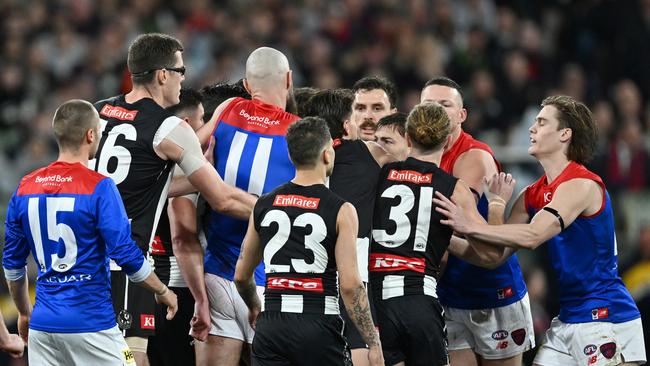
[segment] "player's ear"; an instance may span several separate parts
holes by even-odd
[[[243,85],[246,91],[251,95],[253,94],[249,83],[247,79],[243,79]]]
[[[289,90],[291,89],[293,84],[292,77],[292,72],[290,69],[286,74],[286,84],[285,86],[287,90]]]
[[[411,149],[412,147],[412,141],[409,135],[407,134],[405,134],[405,137],[408,148]]]
[[[572,136],[572,129],[570,128],[564,128],[560,136],[560,141],[562,142],[566,142],[570,140]]]

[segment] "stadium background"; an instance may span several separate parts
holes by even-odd
[[[600,130],[598,153],[590,167],[603,177],[613,198],[617,222],[620,272],[642,310],[646,342],[650,341],[649,325],[650,307],[650,46],[650,0],[587,1],[551,0],[543,1],[509,0],[381,0],[226,1],[192,0],[70,0],[52,1],[0,0],[0,216],[4,219],[6,204],[22,174],[56,159],[56,145],[49,130],[54,108],[67,99],[81,98],[93,101],[130,89],[125,60],[127,47],[138,33],[160,31],[182,39],[185,47],[184,58],[188,71],[183,85],[197,88],[219,81],[235,81],[242,78],[247,54],[256,47],[266,45],[278,48],[288,56],[293,71],[295,87],[310,86],[318,88],[349,87],[364,75],[385,75],[396,83],[399,91],[399,110],[407,113],[419,100],[419,91],[426,80],[435,75],[446,75],[461,83],[469,114],[464,129],[491,144],[506,170],[514,174],[521,189],[540,175],[540,168],[526,153],[528,129],[543,97],[550,94],[568,94],[592,107]],[[538,339],[557,310],[557,301],[543,245],[536,251],[519,255],[527,281]],[[15,310],[8,297],[5,282],[0,280],[1,307],[9,324],[14,323]],[[1,355],[0,364],[11,364]]]

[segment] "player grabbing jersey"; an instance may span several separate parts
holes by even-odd
[[[10,201],[7,216],[3,264],[12,296],[20,313],[19,330],[22,336],[29,339],[29,363],[33,365],[121,365],[133,363],[133,356],[118,329],[110,297],[109,257],[119,264],[132,282],[139,283],[156,294],[156,299],[168,305],[167,319],[172,319],[177,309],[176,297],[156,276],[132,239],[129,221],[114,182],[110,179],[87,168],[88,159],[94,157],[99,141],[99,116],[90,103],[73,99],[57,108],[53,121],[53,129],[60,151],[58,161],[25,176]],[[25,264],[31,250],[38,267],[36,303],[32,313],[27,288]]]
[[[253,365],[350,365],[348,349],[342,334],[343,323],[339,315],[339,287],[350,316],[369,348],[368,358],[371,365],[384,365],[379,340],[373,323],[365,290],[357,269],[355,244],[357,221],[354,207],[331,192],[324,185],[327,176],[331,174],[334,162],[334,151],[326,123],[322,118],[308,117],[293,124],[287,132],[289,154],[297,169],[294,179],[260,198],[251,217],[236,272],[237,287],[249,309],[249,321],[257,325],[252,350]],[[263,259],[266,271],[265,310],[258,317],[261,307],[253,278],[254,267]]]
[[[448,329],[450,359],[452,366],[478,366],[477,354],[482,366],[520,366],[523,352],[534,346],[534,338],[532,320],[526,287],[517,258],[513,256],[499,266],[491,269],[481,268],[451,254],[448,258],[444,272],[439,282],[438,293],[445,310],[445,319]],[[428,81],[422,90],[421,101],[440,102],[452,122],[451,143],[445,150],[440,163],[440,168],[466,182],[473,191],[480,212],[487,220],[487,200],[483,190],[483,179],[499,171],[500,167],[488,145],[476,140],[461,129],[467,115],[459,86],[454,81],[444,77],[437,77]]]
[[[492,243],[496,261],[502,261],[518,248],[533,249],[546,242],[558,283],[560,306],[560,314],[552,321],[534,361],[536,365],[597,365],[643,364],[646,359],[640,315],[634,302],[618,275],[616,242],[612,206],[610,197],[601,179],[582,165],[591,158],[597,136],[592,114],[585,105],[567,96],[551,96],[542,101],[542,107],[530,129],[530,146],[528,150],[541,164],[545,173],[539,180],[526,188],[516,200],[506,225],[486,225],[466,219],[453,203],[440,195],[436,201],[441,207],[439,211],[449,217],[445,222],[474,242]],[[512,191],[512,182],[502,181],[497,192],[502,196],[491,201],[490,210],[503,208]]]
[[[375,206],[369,268],[371,291],[387,365],[448,365],[446,332],[442,307],[438,301],[436,291],[436,281],[441,269],[441,261],[449,245],[452,231],[438,222],[442,216],[431,209],[434,190],[458,202],[475,219],[480,220],[471,192],[465,183],[450,175],[438,167],[451,130],[449,118],[441,106],[434,103],[425,103],[416,106],[407,117],[406,132],[407,142],[410,148],[409,156],[405,161],[390,163],[384,166],[379,176]]]

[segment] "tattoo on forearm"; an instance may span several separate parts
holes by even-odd
[[[251,281],[247,282],[244,286],[238,287],[240,295],[246,304],[249,309],[255,308],[259,308],[261,306],[260,301],[258,295],[257,297],[256,284],[252,278]]]
[[[355,291],[352,298],[352,306],[348,307],[347,311],[350,317],[356,326],[365,343],[369,346],[373,346],[379,344],[379,340],[372,318],[367,295],[364,286],[360,285]]]

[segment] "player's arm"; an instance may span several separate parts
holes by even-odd
[[[483,181],[484,177],[492,177],[497,171],[497,167],[493,157],[486,151],[478,149],[471,149],[464,153],[460,157],[456,162],[453,168],[453,175],[467,183],[475,195],[475,202],[478,202],[478,200],[483,193]]]
[[[190,197],[183,196],[170,199],[168,209],[173,251],[178,263],[180,271],[188,286],[195,300],[196,318],[192,322],[192,335],[203,342],[207,339],[210,322],[209,303],[204,280],[204,272],[203,251],[198,238],[196,205]]]
[[[263,257],[263,250],[258,232],[255,227],[254,218],[251,214],[247,230],[236,266],[234,280],[239,293],[249,309],[249,322],[254,329],[257,316],[261,309],[261,303],[257,294],[257,290],[254,275],[255,268],[259,265]]]
[[[131,227],[122,201],[114,182],[109,178],[105,178],[98,184],[94,193],[97,200],[97,228],[106,245],[106,250],[110,258],[114,260],[122,269],[133,283],[137,283],[155,294],[156,302],[161,302],[168,306],[167,320],[172,320],[178,308],[176,295],[163,284],[152,270],[148,262],[141,251],[131,237]]]
[[[506,246],[517,249],[521,248],[534,249],[546,241],[560,233],[564,227],[568,227],[577,217],[588,210],[595,212],[602,202],[602,190],[593,180],[579,178],[570,180],[559,185],[555,192],[552,200],[534,216],[529,224],[514,224],[491,226],[472,223],[465,224],[455,218],[449,218],[445,223],[460,230],[471,238],[500,246]]]
[[[358,330],[363,340],[375,356],[381,355],[381,347],[380,340],[372,319],[366,288],[361,280],[358,268],[356,250],[356,238],[358,230],[358,218],[354,206],[346,202],[341,207],[337,216],[337,239],[335,249],[335,255],[339,277],[340,291],[348,314]],[[383,358],[381,364],[383,365]]]
[[[10,356],[14,358],[18,358],[22,356],[24,351],[25,345],[24,341],[18,335],[9,333],[8,329],[7,329],[2,315],[0,312],[0,349],[5,352],[7,352]]]
[[[373,141],[365,141],[366,146],[374,159],[380,167],[388,163],[393,162],[398,160],[394,156],[386,151],[382,146],[377,143]]]
[[[200,142],[203,147],[207,146],[210,140],[210,137],[214,131],[221,115],[226,108],[234,98],[230,98],[221,103],[215,110],[210,120],[197,130],[196,133]]]
[[[504,248],[497,247],[476,241],[469,242],[459,237],[454,235],[451,239],[448,251],[454,255],[472,264],[487,268],[495,268],[509,255]],[[461,216],[469,222],[473,222],[485,224],[485,221],[476,208],[476,203],[474,194],[470,191],[468,186],[463,180],[458,180],[450,200],[441,195],[434,200],[435,204],[440,205],[449,202],[455,203],[455,215]]]
[[[9,291],[19,313],[18,326],[18,331],[24,342],[27,342],[28,333],[32,307],[29,295],[26,271],[26,262],[30,249],[18,213],[15,192],[9,203],[7,210],[7,215],[5,227],[5,246],[3,250],[3,266],[8,285]]]
[[[203,154],[196,134],[186,122],[182,121],[164,137],[156,147],[157,152],[169,159],[177,163],[188,178],[190,183],[200,192],[213,209],[239,219],[246,220],[250,214],[256,198],[240,189],[226,184],[221,178],[212,165],[208,163]]]

